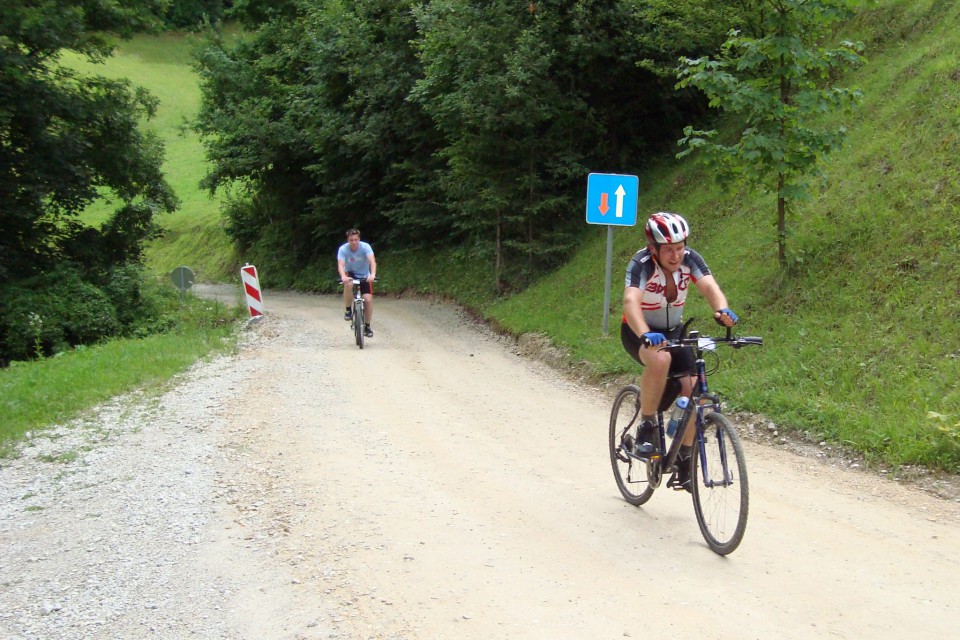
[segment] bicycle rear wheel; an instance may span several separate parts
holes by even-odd
[[[640,389],[635,385],[628,385],[620,390],[614,401],[610,419],[608,443],[613,471],[618,487],[624,499],[632,505],[641,505],[648,501],[653,493],[654,487],[649,484],[645,462],[627,456],[625,450],[631,448],[636,439],[640,413]]]
[[[353,317],[354,321],[354,328],[356,343],[360,349],[364,349],[364,326],[365,322],[364,307],[362,303],[356,303],[354,307]]]
[[[727,555],[736,549],[742,540],[746,528],[749,506],[749,488],[743,448],[740,440],[726,416],[712,411],[704,416],[702,444],[699,438],[695,441],[694,462],[691,471],[693,502],[699,527],[709,547],[719,555]]]

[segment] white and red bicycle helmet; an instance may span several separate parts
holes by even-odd
[[[666,212],[659,212],[652,215],[648,220],[645,226],[645,233],[649,242],[653,244],[671,244],[685,241],[689,235],[689,226],[682,216]]]

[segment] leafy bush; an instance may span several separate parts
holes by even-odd
[[[109,274],[107,282],[102,286],[103,293],[108,297],[116,310],[117,318],[122,326],[129,326],[134,324],[144,300],[141,289],[143,282],[142,271],[135,265],[128,264],[115,267]]]
[[[225,5],[229,8],[230,3],[226,3],[221,0],[173,0],[169,5],[163,20],[171,27],[182,29],[193,29],[202,27],[205,23],[216,24],[222,21]]]
[[[94,283],[84,279],[75,266],[62,266],[53,271],[6,287],[0,293],[5,304],[0,313],[0,367],[14,360],[38,358],[56,354],[76,346],[92,344],[114,336],[139,338],[176,329],[181,312],[179,296],[172,287],[145,279],[141,267],[135,264],[115,266],[101,282]]]
[[[82,280],[76,269],[70,266],[62,266],[52,271],[7,287],[2,293],[6,305],[0,317],[0,334],[3,342],[0,361],[34,358],[54,354],[76,345],[94,343],[105,337],[116,334],[121,329],[116,309],[109,296],[96,286]]]

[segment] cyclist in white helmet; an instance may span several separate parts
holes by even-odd
[[[690,397],[693,386],[693,377],[694,363],[693,350],[659,350],[658,346],[666,340],[678,337],[681,329],[683,308],[690,283],[694,284],[714,311],[714,319],[723,326],[732,327],[739,318],[728,307],[727,300],[702,257],[686,244],[689,234],[689,226],[683,217],[672,213],[660,212],[652,215],[644,225],[648,246],[635,254],[628,265],[626,272],[621,340],[626,351],[644,367],[641,377],[641,421],[636,444],[636,454],[651,455],[657,451],[656,416],[658,408],[668,406],[680,394]],[[689,491],[689,465],[684,463],[690,452],[695,430],[690,429],[681,445],[678,476],[678,483]],[[668,375],[672,386],[667,390]]]

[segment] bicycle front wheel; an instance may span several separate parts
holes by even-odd
[[[365,321],[363,304],[355,304],[353,316],[354,320],[354,328],[356,343],[360,349],[364,349],[364,325]]]
[[[693,465],[691,471],[693,502],[698,525],[709,547],[719,555],[727,555],[736,549],[742,540],[746,528],[749,506],[749,490],[745,458],[741,442],[728,418],[720,413],[712,412],[704,415],[703,438],[695,441]]]
[[[640,389],[635,385],[628,385],[621,389],[615,399],[610,417],[608,442],[613,473],[619,489],[624,499],[632,505],[641,505],[648,501],[653,493],[654,487],[649,484],[645,463],[627,455],[626,450],[631,449],[636,439],[638,423],[640,422]]]

